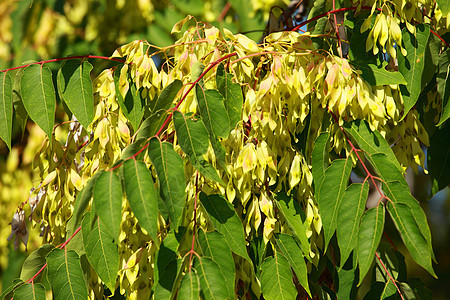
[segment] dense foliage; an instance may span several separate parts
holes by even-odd
[[[259,42],[225,28],[211,26],[188,16],[176,24],[171,31],[181,37],[174,43],[161,47],[141,38],[119,47],[110,57],[111,68],[105,68],[91,81],[93,55],[75,56],[52,60],[61,63],[55,73],[42,61],[2,71],[0,95],[0,137],[11,149],[13,127],[24,128],[28,117],[45,132],[46,137],[31,163],[40,177],[27,201],[21,204],[12,218],[10,240],[27,245],[28,233],[26,219],[41,229],[45,244],[31,254],[23,264],[21,275],[1,297],[44,299],[50,290],[55,298],[98,298],[113,294],[135,299],[204,298],[230,299],[248,297],[269,299],[356,298],[358,287],[366,277],[372,282],[367,299],[397,297],[404,299],[428,296],[421,282],[407,280],[404,257],[390,240],[384,224],[391,219],[412,259],[434,277],[431,234],[421,205],[411,194],[403,173],[408,168],[427,171],[433,179],[433,194],[448,185],[448,118],[450,114],[448,73],[448,8],[445,1],[319,1],[312,2],[307,21],[299,25],[284,14],[267,26],[267,35]],[[63,111],[68,120],[55,125],[55,111]],[[55,133],[59,127],[67,128],[67,137]],[[105,38],[96,24],[96,38]],[[301,33],[304,24],[309,31]]]

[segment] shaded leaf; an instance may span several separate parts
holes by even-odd
[[[337,220],[339,207],[347,186],[352,166],[352,161],[350,157],[346,159],[337,159],[333,161],[331,165],[326,171],[324,176],[323,183],[320,188],[318,196],[318,200],[319,212],[322,218],[322,222],[324,233],[325,245],[324,249],[326,249],[330,240],[336,229]]]
[[[427,162],[429,174],[432,179],[432,190],[433,194],[434,194],[441,190],[450,185],[450,172],[447,171],[450,170],[450,125],[448,121],[447,123],[442,126],[434,133],[430,140],[430,146],[427,153]]]
[[[91,228],[90,217],[88,216],[83,218],[82,226],[84,246],[88,260],[92,267],[100,278],[111,291],[115,290],[116,279],[119,268],[119,263],[120,259],[117,245],[114,241],[114,237],[109,234],[106,230],[105,225],[98,217]]]
[[[341,260],[342,267],[337,271],[337,276],[338,280],[337,285],[337,291],[336,295],[337,299],[357,299],[357,289],[358,271],[357,264],[353,262],[355,255],[354,255],[345,262]]]
[[[292,236],[285,234],[280,234],[276,236],[276,242],[284,256],[286,257],[290,265],[294,271],[298,278],[299,282],[311,297],[311,293],[309,289],[307,268],[300,248],[295,241]]]
[[[235,211],[232,205],[221,195],[217,194],[208,196],[202,192],[200,195],[200,199],[202,204],[206,210],[215,229],[223,235],[231,250],[236,254],[246,259],[251,265],[251,261],[246,250],[246,244],[243,226],[241,221]]]
[[[312,156],[312,170],[314,185],[315,194],[318,194],[322,183],[325,172],[328,166],[329,152],[329,132],[322,132],[316,139],[314,145]]]
[[[19,300],[23,299],[27,300],[31,299],[36,300],[44,300],[46,299],[45,290],[44,286],[39,283],[35,283],[31,282],[33,283],[26,283],[14,290],[14,298],[15,300]]]
[[[65,61],[58,73],[57,79],[58,83],[58,88],[61,98],[83,127],[87,128],[94,118],[94,107],[93,88],[90,73],[93,67],[87,60],[82,61],[73,59]]]
[[[136,141],[144,139],[147,139],[154,136],[158,131],[164,123],[165,119],[164,117],[167,115],[165,110],[159,110],[155,112],[151,115],[151,116],[147,118],[142,122],[138,132],[137,133],[136,137]]]
[[[436,275],[431,264],[432,255],[426,239],[422,234],[420,228],[413,215],[410,206],[402,203],[388,202],[387,208],[392,218],[397,229],[400,233],[403,241],[410,253],[412,258],[421,266],[429,272],[432,276],[436,277]],[[419,225],[423,227],[423,224]]]
[[[1,80],[0,99],[0,138],[5,142],[9,149],[11,149],[12,122],[13,114],[13,88],[11,76],[7,72],[3,72],[0,79]]]
[[[151,109],[152,113],[154,113],[160,110],[164,110],[165,111],[169,109],[173,103],[175,98],[180,90],[183,86],[183,82],[177,79],[176,79],[162,90],[159,96],[154,103],[152,101],[150,104]]]
[[[148,154],[156,171],[158,177],[160,189],[160,194],[172,221],[173,228],[177,229],[180,224],[185,202],[186,195],[185,190],[186,183],[185,182],[183,160],[173,148],[173,145],[167,142],[162,142],[157,138],[152,138],[149,143]]]
[[[49,68],[34,64],[27,67],[25,69],[21,79],[21,94],[23,103],[30,118],[50,137],[51,137],[53,129],[55,112],[55,105],[56,97],[52,79],[52,74]]]
[[[198,171],[208,179],[212,181],[218,182],[224,185],[223,181],[219,176],[213,166],[206,161],[202,156],[207,152],[209,145],[209,137],[205,127],[202,121],[194,121],[185,117],[180,111],[175,111],[173,114],[173,120],[179,144],[184,153],[188,156],[190,162]]]
[[[438,72],[436,77],[437,89],[442,102],[440,120],[436,126],[439,126],[445,122],[450,116],[450,105],[449,101],[450,95],[450,49],[447,49],[446,51],[439,55],[438,68]]]
[[[107,230],[114,238],[117,242],[119,240],[120,226],[122,214],[122,186],[119,177],[112,171],[110,171],[101,173],[95,182],[93,197],[95,205],[95,212],[106,226]]]
[[[234,298],[235,272],[235,267],[234,262],[231,251],[224,236],[218,232],[208,232],[206,233],[199,229],[198,236],[198,241],[203,253],[203,257],[208,257],[217,263],[218,267],[224,278],[227,291],[227,298],[231,299]]]
[[[341,264],[345,263],[351,252],[355,248],[357,239],[360,221],[365,209],[367,199],[369,190],[369,185],[367,181],[363,184],[355,183],[348,187],[344,195],[338,211],[337,228],[337,236],[341,257]]]
[[[197,270],[200,282],[201,291],[202,291],[205,299],[230,299],[227,288],[225,279],[220,271],[220,269],[216,262],[209,258],[205,257],[195,257],[194,262],[195,269]]]
[[[260,278],[262,293],[265,299],[269,300],[274,299],[296,299],[297,295],[297,291],[293,283],[292,278],[292,273],[288,261],[284,256],[279,253],[275,253],[273,257],[266,258],[261,266],[261,270],[262,270]]]
[[[133,212],[139,222],[139,225],[149,234],[153,241],[157,241],[157,229],[158,207],[157,198],[158,196],[154,184],[151,173],[143,161],[137,161],[133,159],[129,159],[123,164],[124,182],[125,189],[128,201]]]
[[[379,205],[368,210],[364,213],[361,219],[361,223],[359,229],[356,250],[360,273],[360,277],[358,285],[360,285],[370,268],[374,260],[375,252],[379,245],[384,227],[385,215],[384,205],[381,202]]]
[[[48,269],[48,278],[52,285],[53,299],[87,299],[88,295],[83,273],[80,262],[80,259],[76,252],[72,250],[66,251],[55,247],[46,257]]]
[[[217,88],[224,98],[225,109],[227,110],[229,120],[230,124],[230,130],[234,129],[237,123],[241,121],[241,114],[244,101],[242,91],[240,85],[232,81],[233,76],[229,73],[226,73],[223,64],[219,64],[217,68],[216,75],[216,82]]]
[[[136,85],[129,78],[129,88],[124,98],[120,92],[119,85],[120,87],[119,78],[119,72],[114,72],[114,79],[116,94],[120,106],[125,116],[130,122],[134,129],[137,130],[142,119],[144,115],[144,100],[141,96],[141,90],[137,90]]]

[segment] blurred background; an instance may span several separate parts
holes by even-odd
[[[197,20],[211,24],[219,28],[226,27],[234,33],[242,33],[259,42],[267,28],[280,26],[282,12],[290,4],[289,0],[138,0],[22,0],[0,0],[0,69],[15,67],[30,61],[38,61],[75,55],[93,55],[110,56],[117,47],[137,39],[145,39],[151,44],[161,47],[173,44],[180,36],[170,34],[173,25],[188,15],[193,15]],[[21,118],[20,113],[14,118],[12,147],[11,151],[0,140],[0,291],[8,287],[13,279],[18,277],[23,262],[26,256],[41,245],[40,229],[29,226],[29,238],[27,249],[22,245],[15,252],[13,242],[6,241],[11,232],[10,223],[17,207],[29,197],[31,189],[39,184],[38,173],[33,172],[32,166],[35,154],[41,146],[44,139],[44,132],[25,117]],[[413,194],[420,202],[427,215],[433,238],[434,249],[438,263],[435,267],[439,280],[434,279],[425,271],[412,262],[392,224],[387,223],[386,232],[406,258],[409,278],[419,277],[432,292],[434,299],[448,299],[450,296],[448,284],[450,280],[450,193],[448,187],[432,197],[432,185],[427,175],[421,169],[417,175],[409,169],[408,180]],[[314,1],[300,1],[301,5],[291,12],[295,14],[294,23],[303,20]],[[106,61],[96,61],[92,76],[112,64]],[[66,115],[61,107],[56,113],[57,123],[65,121]],[[63,142],[68,133],[62,129],[56,131],[59,140]],[[21,107],[15,102],[14,110],[20,111]],[[53,69],[57,70],[58,64],[54,63]]]

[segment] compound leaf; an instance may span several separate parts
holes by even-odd
[[[293,275],[288,260],[284,256],[279,253],[275,253],[273,257],[269,257],[265,259],[261,266],[261,275],[260,277],[262,293],[265,299],[269,300],[274,299],[296,299],[297,295],[297,291],[292,280]]]

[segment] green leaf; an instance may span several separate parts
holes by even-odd
[[[321,35],[325,34],[325,29],[328,22],[328,18],[323,17],[311,22],[307,24],[307,28],[310,33],[314,35]],[[319,15],[328,11],[327,2],[326,0],[313,1],[313,5],[310,11],[308,16],[308,20]],[[323,48],[324,39],[320,37],[313,39],[315,49],[319,49]]]
[[[174,233],[174,230],[171,230],[167,236],[165,237],[160,246],[158,251],[156,253],[155,257],[154,280],[157,283],[161,274],[166,270],[168,265],[171,261],[175,261],[177,258],[177,251],[179,244]]]
[[[143,161],[137,161],[133,159],[128,159],[123,165],[124,183],[126,194],[132,210],[138,221],[140,226],[147,231],[151,238],[155,241],[157,240],[157,225],[158,211],[157,198],[158,196],[154,184],[151,173]]]
[[[395,165],[396,169],[403,174],[404,172],[391,148],[387,142],[378,131],[372,132],[369,126],[366,121],[362,120],[357,120],[350,123],[344,123],[344,128],[347,133],[355,140],[361,150],[365,152],[370,155],[378,153],[382,153],[385,154],[390,162]]]
[[[159,96],[154,103],[151,103],[151,109],[152,113],[156,112],[160,110],[164,110],[164,111],[168,110],[173,103],[175,98],[183,86],[183,82],[177,79],[176,79],[162,90]]]
[[[220,271],[220,269],[217,263],[211,259],[207,257],[195,257],[194,264],[196,270],[197,270],[200,282],[200,286],[203,293],[205,299],[230,299],[227,288],[225,279]]]
[[[194,268],[190,268],[192,269],[184,275],[181,281],[178,293],[178,295],[177,299],[182,300],[195,300],[200,299],[199,279],[196,271]]]
[[[369,185],[367,181],[363,184],[355,183],[348,187],[344,195],[338,211],[337,228],[336,233],[341,256],[341,266],[345,263],[356,244],[359,226],[361,218],[364,212],[369,190]]]
[[[412,258],[421,266],[429,272],[432,276],[436,277],[436,275],[431,264],[432,256],[431,251],[426,239],[421,232],[420,227],[428,225],[426,224],[417,223],[410,208],[407,204],[394,202],[389,201],[387,207],[397,229],[400,233],[403,241],[410,253]]]
[[[447,122],[437,130],[436,130],[430,140],[430,147],[428,148],[427,159],[428,170],[433,183],[432,192],[434,194],[441,190],[450,185],[450,172],[447,171],[450,170],[450,123]]]
[[[447,15],[450,9],[450,5],[448,0],[436,0],[437,5],[438,3],[439,8],[442,12],[443,17],[444,16],[448,16]]]
[[[359,286],[372,265],[376,251],[380,242],[383,230],[384,229],[385,213],[384,205],[381,202],[379,205],[368,210],[364,213],[361,219],[361,223],[359,229],[356,250],[360,273],[360,279],[358,284]]]
[[[324,176],[323,183],[320,188],[317,198],[319,208],[319,212],[322,218],[322,222],[324,233],[325,249],[327,248],[328,244],[336,229],[337,220],[339,207],[347,186],[352,166],[352,161],[350,157],[346,159],[337,159],[333,161],[331,165],[326,171]]]
[[[310,244],[306,236],[306,232],[307,228],[305,224],[306,217],[304,212],[300,205],[294,200],[293,196],[289,196],[286,194],[281,192],[276,195],[276,199],[275,204],[282,215],[292,234],[294,239],[300,244],[304,254],[308,259],[310,259],[309,255],[310,251]]]
[[[55,111],[55,102],[56,98],[55,91],[53,86],[51,70],[49,68],[34,64],[27,67],[25,69],[21,79],[21,94],[23,103],[30,117],[50,138],[53,130]]]
[[[206,233],[199,229],[198,236],[198,241],[204,255],[202,256],[211,258],[215,262],[216,262],[223,277],[224,277],[228,299],[234,299],[235,274],[235,267],[234,262],[231,251],[224,236],[218,232],[210,232]]]
[[[93,88],[90,73],[93,67],[87,60],[82,61],[78,60],[67,60],[62,66],[58,73],[57,79],[58,83],[58,89],[63,100],[82,126],[87,128],[94,118],[94,107]]]
[[[75,205],[72,217],[74,220],[72,228],[69,229],[74,232],[81,222],[81,218],[91,199],[93,194],[95,183],[97,179],[105,170],[100,170],[91,178],[88,181],[81,191],[78,194],[75,201]]]
[[[450,102],[449,104],[450,92],[450,49],[446,49],[448,50],[439,55],[438,68],[438,72],[436,77],[437,89],[442,101],[441,112],[440,120],[436,126],[439,126],[445,122],[450,116]]]
[[[176,285],[176,281],[178,276],[182,270],[183,264],[181,259],[177,259],[171,261],[167,264],[160,277],[154,289],[154,299],[170,299],[173,294],[174,288],[178,288]]]
[[[114,243],[114,237],[109,234],[106,230],[106,226],[98,217],[94,223],[92,229],[89,216],[83,219],[82,226],[83,240],[87,258],[92,267],[100,278],[111,291],[115,290],[116,279],[119,268],[119,264],[120,260],[118,251],[118,247],[116,243]]]
[[[381,66],[371,63],[371,60],[365,61],[356,60],[349,62],[358,69],[362,71],[361,77],[371,85],[374,86],[390,85],[388,84],[396,85],[401,84],[406,85],[407,83],[402,73],[394,71],[389,71],[385,68],[388,64],[387,62],[383,61]]]
[[[120,226],[122,214],[121,210],[122,208],[122,186],[119,177],[112,171],[102,172],[95,182],[93,197],[95,206],[95,211],[106,226],[108,231],[114,238],[117,242],[119,240]]]
[[[48,269],[48,278],[52,285],[53,297],[54,300],[63,299],[87,299],[88,295],[86,284],[80,262],[80,259],[76,252],[72,250],[66,251],[55,247],[46,257]]]
[[[15,300],[19,300],[23,299],[27,300],[31,299],[36,300],[44,300],[46,299],[45,290],[44,286],[39,283],[35,283],[31,282],[33,283],[26,283],[14,290],[14,298]]]
[[[184,153],[188,156],[190,162],[198,171],[208,179],[222,184],[224,185],[223,181],[219,176],[213,166],[206,161],[202,156],[207,152],[209,145],[209,140],[208,133],[202,121],[194,121],[185,117],[180,111],[175,111],[173,114],[173,120],[179,144]]]
[[[308,274],[306,264],[304,260],[303,255],[301,255],[301,249],[295,241],[293,237],[289,235],[280,233],[280,234],[276,236],[276,242],[284,256],[286,257],[290,265],[294,271],[297,276],[299,282],[311,297],[311,293],[309,288],[308,279]]]
[[[260,278],[262,293],[265,299],[269,300],[274,299],[296,299],[297,295],[297,291],[293,283],[292,278],[293,276],[287,259],[279,253],[275,253],[273,257],[266,258],[261,266],[261,273]]]
[[[129,88],[124,98],[120,92],[119,85],[119,72],[114,72],[114,80],[116,95],[118,99],[119,104],[125,116],[130,122],[134,129],[137,130],[142,119],[144,115],[144,100],[141,96],[141,90],[137,90],[136,86],[130,78],[129,81]]]
[[[434,72],[426,72],[428,67],[425,64],[425,51],[430,35],[430,29],[428,25],[423,24],[419,24],[415,26],[416,30],[415,34],[411,34],[405,27],[402,31],[402,38],[407,55],[406,56],[398,55],[398,70],[404,77],[407,83],[408,84],[399,86],[403,96],[404,106],[404,110],[402,119],[406,116],[410,109],[414,106],[418,99],[420,94],[423,89],[433,76]]]
[[[55,247],[50,244],[45,244],[41,246],[41,247],[34,251],[27,257],[22,266],[22,269],[20,275],[20,279],[25,282],[29,280],[45,265],[46,261],[45,256]],[[34,282],[40,282],[42,274],[39,274],[34,280]]]
[[[9,286],[3,286],[2,294],[0,295],[0,299],[3,300],[10,300],[13,296],[14,290],[24,284],[24,282],[17,278],[13,280]]]
[[[151,137],[155,136],[158,131],[164,123],[165,119],[164,117],[168,115],[167,114],[165,110],[158,110],[149,117],[144,120],[141,124],[137,133],[136,137],[136,141],[138,140],[147,139]]]
[[[235,211],[233,207],[222,195],[216,194],[208,196],[202,192],[200,195],[200,199],[202,204],[206,210],[215,229],[223,235],[231,250],[236,254],[246,259],[251,265],[251,261],[247,253],[245,237],[243,226],[241,221]]]
[[[167,209],[172,222],[173,228],[177,228],[181,224],[186,195],[185,190],[186,182],[185,184],[184,168],[183,161],[180,155],[173,149],[173,145],[167,142],[162,142],[157,138],[152,138],[149,143],[148,154],[156,171],[158,177],[161,197]]]
[[[230,130],[234,129],[237,123],[241,121],[241,114],[244,101],[241,87],[238,83],[233,83],[232,79],[233,77],[231,73],[226,73],[223,64],[219,64],[217,68],[216,75],[216,82],[217,88],[224,98],[225,109],[227,110],[229,120],[230,124]]]
[[[329,132],[322,132],[316,139],[314,145],[312,156],[312,170],[314,185],[315,194],[318,194],[323,181],[324,174],[328,166],[329,152]]]
[[[220,94],[218,90],[203,90],[200,86],[196,85],[196,92],[199,109],[200,114],[212,141],[214,141],[218,138],[227,138],[229,131],[229,124],[228,115],[224,105],[224,97]]]
[[[12,100],[13,91],[12,80],[10,76],[7,72],[3,72],[1,80],[0,99],[0,138],[5,142],[9,149],[11,149],[12,122],[13,112],[13,98]]]
[[[338,280],[336,289],[337,291],[336,295],[337,299],[352,299],[357,300],[357,295],[358,289],[357,291],[358,270],[357,265],[353,258],[357,256],[352,256],[349,260],[345,262],[341,260],[341,268],[337,272],[337,276]]]

